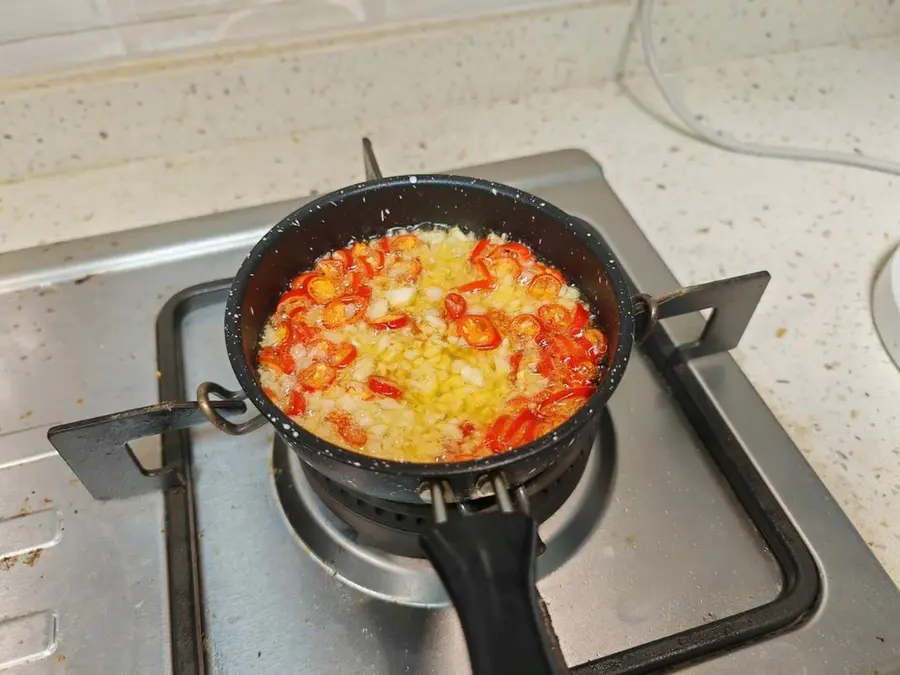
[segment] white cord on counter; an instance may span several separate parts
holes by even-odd
[[[624,67],[624,59],[631,40],[635,22],[639,23],[641,40],[646,63],[653,80],[671,111],[695,136],[725,150],[763,157],[838,164],[892,174],[900,176],[900,163],[892,161],[853,154],[814,149],[773,146],[739,141],[699,122],[696,117],[672,91],[665,82],[661,73],[652,35],[651,22],[654,0],[637,0],[635,14],[626,36],[620,56],[617,76],[621,77]]]

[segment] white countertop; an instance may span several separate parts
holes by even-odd
[[[609,181],[683,284],[762,269],[770,270],[773,280],[735,357],[896,582],[900,582],[900,376],[879,342],[869,314],[869,293],[876,264],[900,239],[900,179],[863,170],[736,156],[702,144],[658,121],[610,84],[548,91],[492,103],[462,102],[435,112],[411,113],[325,128],[206,145],[178,156],[149,157],[76,171],[45,172],[27,180],[0,182],[0,251],[182,218],[324,191],[361,179],[360,136],[371,135],[385,173],[433,171],[569,147],[585,149],[602,163]],[[763,142],[786,143],[900,157],[900,39],[883,39],[692,69],[672,76],[693,109],[736,135]],[[639,77],[632,86],[638,97],[661,109],[651,82]],[[201,86],[215,86],[218,75],[212,71],[195,75]]]

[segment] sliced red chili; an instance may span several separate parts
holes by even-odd
[[[519,278],[523,270],[522,265],[515,258],[507,257],[496,259],[491,266],[492,271],[494,276],[500,278],[507,277],[515,280]]]
[[[288,405],[284,412],[289,416],[293,416],[304,415],[306,411],[306,401],[302,392],[296,390],[291,393]]]
[[[360,267],[365,267],[367,276],[372,277],[375,272],[379,271],[383,268],[385,260],[385,253],[372,247],[365,243],[358,242],[353,244],[351,250],[351,254]]]
[[[375,376],[371,376],[368,380],[368,386],[371,391],[376,394],[397,400],[403,397],[402,389],[397,384],[387,379]]]
[[[331,279],[341,279],[345,273],[345,265],[341,260],[334,258],[327,258],[319,261],[315,266],[315,270],[321,275]]]
[[[496,328],[486,316],[480,315],[467,315],[457,321],[458,331],[469,345],[475,349],[484,350],[490,350],[494,349],[500,345],[502,339],[500,334]]]
[[[487,264],[484,260],[477,260],[474,264],[478,272],[482,279],[489,281],[493,283],[494,278]]]
[[[556,298],[562,288],[562,283],[554,276],[545,273],[537,276],[532,280],[528,288],[528,293],[533,297],[540,300],[548,300]]]
[[[538,373],[548,379],[553,380],[560,379],[563,373],[562,365],[556,363],[547,352],[542,352],[537,367]]]
[[[568,310],[564,307],[556,303],[550,303],[541,306],[538,310],[538,318],[546,325],[557,330],[562,330],[568,327],[572,321]]]
[[[306,291],[308,282],[317,275],[313,272],[307,272],[299,275],[292,280],[291,285],[292,289],[297,290]]]
[[[325,363],[319,362],[315,362],[299,373],[298,377],[298,381],[305,390],[312,391],[324,390],[330,386],[334,381],[337,375],[336,370],[332,367]]]
[[[444,301],[444,305],[446,312],[451,319],[458,319],[466,313],[467,307],[466,301],[460,294],[451,292],[446,297]]]
[[[568,336],[554,333],[539,336],[536,340],[541,347],[555,359],[564,363],[567,363],[573,359],[582,359],[587,358],[587,354],[580,344],[574,339]]]
[[[309,358],[315,361],[326,363],[330,361],[334,346],[331,342],[325,339],[316,339],[307,345],[308,353]]]
[[[340,437],[351,446],[361,447],[366,445],[368,438],[367,431],[352,419],[350,415],[344,412],[332,411],[326,418],[335,428]]]
[[[590,317],[586,308],[580,303],[576,303],[576,304],[571,323],[569,327],[569,334],[575,337],[579,337],[584,329],[587,325]]]
[[[257,360],[261,366],[272,367],[276,368],[278,370],[282,370],[282,363],[276,350],[272,347],[266,347],[259,351]]]
[[[583,339],[589,346],[587,350],[589,357],[595,360],[604,355],[608,348],[607,340],[605,334],[600,330],[593,328],[583,329]]]
[[[486,279],[482,279],[463,284],[455,290],[461,293],[478,292],[484,292],[492,290],[494,288],[494,284],[490,281]]]
[[[475,262],[485,255],[488,251],[486,250],[490,243],[488,239],[482,239],[477,242],[472,251],[469,257],[470,262]]]
[[[513,242],[498,246],[490,255],[493,258],[499,258],[504,257],[513,258],[523,263],[531,260],[534,256],[530,248],[520,243]]]
[[[335,279],[321,275],[317,275],[309,281],[307,289],[313,300],[320,304],[326,304],[340,296],[342,294],[342,290]]]
[[[535,437],[535,429],[539,420],[531,410],[526,409],[519,413],[508,426],[505,430],[505,434],[502,440],[505,445],[510,448],[514,448],[531,442]]]
[[[418,257],[411,260],[407,260],[401,259],[391,263],[387,266],[386,273],[392,278],[402,282],[413,282],[418,278],[422,271],[422,264]]]
[[[485,443],[493,452],[497,453],[509,449],[504,443],[504,439],[506,436],[506,432],[512,420],[511,416],[505,415],[500,415],[495,421],[489,429],[485,436]]]
[[[511,355],[509,359],[510,369],[510,380],[515,381],[522,362],[523,356],[523,352],[519,351]]]
[[[339,369],[349,366],[357,357],[358,351],[354,345],[347,343],[340,343],[334,347],[328,361],[329,365]]]
[[[511,321],[509,329],[515,339],[520,342],[525,342],[533,340],[540,334],[543,328],[538,318],[531,314],[520,314]]]
[[[298,317],[292,317],[289,327],[289,339],[295,343],[306,344],[317,338],[321,332],[318,328],[309,326]]]
[[[300,310],[305,310],[312,306],[313,302],[308,293],[304,290],[293,289],[286,292],[279,298],[278,307],[278,312],[289,316]]]
[[[325,326],[329,328],[334,328],[346,324],[352,323],[360,319],[364,313],[368,305],[368,299],[360,295],[347,295],[331,301],[324,307],[322,321]]]
[[[334,252],[333,257],[341,262],[344,270],[352,270],[355,266],[355,261],[350,251],[346,249],[340,249]]]
[[[407,326],[410,322],[409,316],[405,314],[390,314],[373,321],[368,322],[369,326],[376,330],[395,330]]]
[[[587,385],[593,380],[596,374],[596,364],[587,358],[574,358],[567,363],[567,371],[562,378],[569,386]]]
[[[408,251],[413,249],[420,245],[421,241],[417,236],[410,234],[406,234],[393,237],[390,241],[390,248],[394,251]]]
[[[568,417],[583,404],[584,400],[588,398],[596,391],[596,387],[592,386],[581,386],[561,390],[553,393],[546,397],[538,406],[537,411],[540,416],[549,417],[564,415]]]
[[[388,237],[383,237],[378,240],[377,244],[381,251],[386,254],[391,251],[390,245],[390,241]]]
[[[459,428],[464,438],[471,436],[475,432],[476,428],[474,424],[470,421],[466,421],[461,423]]]

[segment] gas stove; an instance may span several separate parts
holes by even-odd
[[[48,426],[161,400],[185,400],[204,379],[235,387],[223,344],[222,317],[228,281],[251,246],[299,200],[0,256],[0,534],[0,669],[20,674],[179,675],[266,673],[461,673],[469,668],[463,634],[437,575],[409,544],[423,510],[373,502],[364,503],[310,471],[267,428],[236,438],[204,425],[131,444],[146,474],[117,473],[115,457],[86,456],[80,477],[94,489],[101,478],[110,499],[96,500],[45,439]],[[729,355],[725,353],[673,363],[671,346],[695,339],[705,322],[699,313],[662,322],[638,350],[601,421],[593,447],[529,485],[531,506],[541,521],[537,584],[563,655],[573,674],[632,673],[669,669],[693,673],[900,673],[900,593]],[[658,295],[678,288],[678,283],[609,187],[598,165],[583,152],[564,151],[457,171],[526,189],[593,225],[615,251],[635,289]]]

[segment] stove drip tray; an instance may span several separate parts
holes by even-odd
[[[332,575],[368,595],[399,604],[420,607],[444,607],[451,604],[442,584],[419,547],[418,536],[432,521],[431,505],[406,504],[377,499],[350,491],[305,465],[280,437],[276,436],[271,454],[275,488],[285,516],[301,546]],[[615,462],[615,440],[610,416],[605,412],[593,444],[586,448],[575,448],[550,468],[524,485],[533,517],[541,524],[540,533],[543,543],[536,568],[539,579],[556,569],[579,550],[600,521],[611,491]],[[466,503],[467,515],[496,510],[494,499],[486,498]]]

